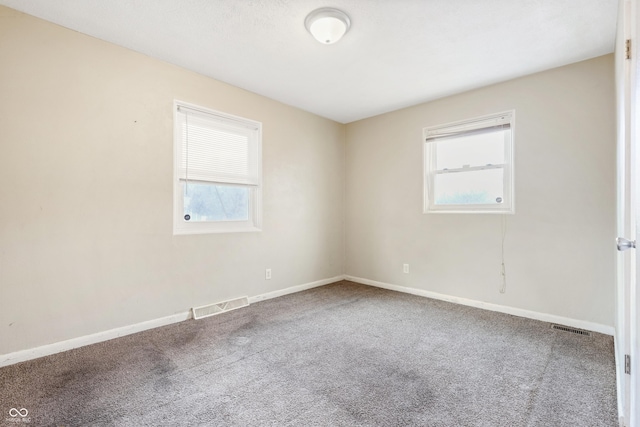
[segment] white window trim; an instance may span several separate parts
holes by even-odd
[[[260,232],[262,225],[262,124],[259,122],[209,109],[182,101],[174,100],[173,107],[173,117],[174,123],[173,130],[174,160],[173,186],[174,194],[173,205],[174,209],[173,216],[173,235],[219,233],[242,232]],[[184,209],[184,202],[182,186],[179,176],[179,166],[181,155],[180,127],[178,125],[178,108],[181,107],[228,121],[238,122],[245,126],[255,129],[257,141],[257,185],[248,186],[251,192],[249,200],[249,221],[222,221],[200,222],[188,222],[183,219]],[[217,184],[229,185],[229,182],[220,182]]]
[[[515,214],[515,202],[514,197],[515,177],[513,168],[514,162],[515,136],[515,109],[502,112],[444,124],[423,128],[423,213],[462,213],[467,214],[471,213],[502,214]],[[484,204],[462,205],[458,204],[446,205],[435,205],[434,200],[434,186],[436,170],[436,145],[427,141],[427,137],[447,128],[464,129],[468,125],[473,129],[475,124],[497,119],[505,115],[509,116],[511,140],[505,146],[504,182],[503,183],[505,203],[499,205],[495,204]],[[488,166],[481,169],[495,168],[500,166]],[[469,168],[473,170],[477,168]]]

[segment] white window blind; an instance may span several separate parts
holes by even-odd
[[[425,130],[425,141],[430,141],[438,139],[451,138],[465,135],[467,136],[479,133],[493,132],[501,130],[506,130],[511,127],[512,113],[508,112],[495,117],[478,119],[463,123],[457,123],[438,127]]]
[[[206,116],[200,112],[179,105],[177,113],[180,139],[180,158],[178,172],[179,179],[187,181],[202,181],[251,185],[259,185],[256,128],[249,127],[240,122],[236,123],[225,120],[220,120],[210,114]]]

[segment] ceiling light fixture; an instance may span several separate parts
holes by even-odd
[[[310,33],[322,44],[331,44],[336,42],[341,39],[344,34],[349,30],[351,22],[349,16],[340,10],[332,8],[321,8],[311,12],[305,19],[305,26]]]

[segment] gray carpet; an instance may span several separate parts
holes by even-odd
[[[0,369],[0,424],[20,425],[7,421],[9,408],[28,408],[31,425],[72,426],[168,426],[187,425],[232,426],[617,426],[613,338],[597,334],[587,337],[550,329],[549,324],[346,282],[342,282],[259,303],[239,310],[196,321],[192,320]]]

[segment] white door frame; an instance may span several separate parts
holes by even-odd
[[[620,0],[618,12],[618,28],[616,36],[615,62],[617,129],[617,171],[616,176],[617,198],[616,232],[618,236],[637,241],[636,230],[636,216],[635,201],[640,200],[636,196],[636,192],[640,187],[637,183],[635,137],[636,73],[635,60],[626,59],[626,40],[635,40],[637,8],[637,0]],[[637,307],[636,282],[639,251],[630,250],[625,252],[618,252],[616,278],[616,331],[615,340],[616,366],[618,389],[618,408],[620,419],[620,425],[629,427],[638,425],[637,412],[638,385],[635,381],[638,361],[637,334],[638,329],[636,307]],[[625,355],[630,355],[632,363],[631,375],[625,372]],[[631,58],[637,58],[637,50],[632,46]]]
[[[639,155],[638,138],[640,127],[640,122],[638,106],[638,64],[640,57],[640,49],[638,49],[638,32],[640,25],[640,11],[638,7],[638,0],[630,0],[630,29],[629,40],[631,40],[630,53],[631,59],[626,61],[629,65],[628,91],[629,97],[628,110],[629,152],[628,156],[630,160],[628,168],[629,178],[629,191],[630,237],[639,242],[638,235],[639,230],[637,204],[640,199],[640,176],[638,168]],[[629,426],[640,426],[640,388],[638,372],[640,368],[640,348],[639,343],[640,319],[638,315],[638,309],[640,305],[640,292],[638,292],[638,278],[640,278],[640,250],[633,250],[629,255],[630,262],[629,299],[629,343],[631,359],[631,372],[628,376],[630,385],[629,402]]]
[[[636,46],[638,21],[638,0],[620,0],[615,58],[616,72],[617,144],[617,235],[632,240],[638,240],[637,232],[636,201],[640,200],[637,193],[640,189],[639,178],[636,167],[638,160],[636,131],[640,124],[636,111],[637,99],[637,72],[638,50]],[[640,426],[638,413],[640,394],[637,371],[640,367],[640,355],[638,344],[638,334],[639,328],[637,310],[640,305],[640,293],[636,291],[638,271],[640,264],[640,250],[630,250],[618,253],[617,262],[616,309],[616,360],[620,424],[629,427]],[[625,355],[631,355],[631,374],[625,374]],[[631,59],[626,59],[626,40],[631,40]]]

